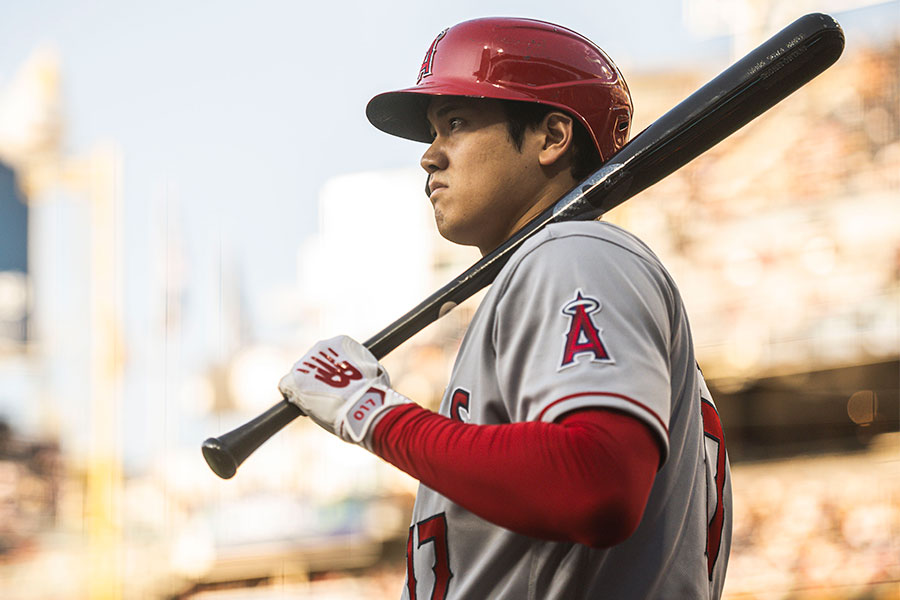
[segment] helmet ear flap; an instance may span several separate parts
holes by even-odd
[[[613,121],[612,133],[614,141],[614,146],[617,150],[624,146],[628,139],[631,123],[631,111],[624,108],[617,108],[612,110],[613,116],[612,123]],[[604,161],[608,160],[611,156],[603,156]]]

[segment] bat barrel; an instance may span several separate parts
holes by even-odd
[[[812,13],[799,18],[743,57],[642,131],[611,159],[623,163],[632,177],[625,198],[633,196],[680,168],[766,111],[830,67],[841,56],[844,46],[844,32],[832,16],[820,13]],[[602,208],[612,208],[618,200],[602,197]]]
[[[252,420],[218,437],[207,438],[202,445],[202,452],[205,460],[214,473],[223,479],[230,479],[247,457],[273,435],[303,413],[295,405],[283,400]]]

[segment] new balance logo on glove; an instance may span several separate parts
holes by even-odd
[[[317,356],[313,356],[307,361],[302,361],[302,365],[315,372],[315,378],[329,385],[339,388],[345,387],[353,380],[360,380],[364,375],[353,365],[346,360],[339,363],[334,360],[340,356],[333,348],[329,347],[324,351],[320,351]],[[309,375],[309,370],[300,367],[295,370]],[[310,361],[317,363],[310,365]]]
[[[278,387],[285,399],[294,404],[323,428],[349,442],[360,443],[364,440],[376,417],[390,406],[410,401],[391,389],[388,375],[368,349],[347,336],[339,336],[318,343],[302,358],[295,364],[290,372],[282,378]]]

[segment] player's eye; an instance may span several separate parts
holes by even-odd
[[[460,126],[461,126],[463,122],[461,118],[457,117],[453,117],[448,120],[448,127],[450,131],[456,130]]]

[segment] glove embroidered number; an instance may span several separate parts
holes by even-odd
[[[385,391],[375,387],[370,387],[347,411],[348,417],[345,424],[350,428],[352,439],[357,440],[361,439],[366,426],[366,419],[385,403]]]
[[[335,360],[339,355],[333,348],[329,347],[324,351],[320,351],[318,356],[313,356],[308,360],[316,363],[305,362],[301,364],[315,372],[315,378],[333,387],[340,388],[346,387],[351,381],[362,379],[363,375],[356,367],[347,361],[343,361],[339,363]],[[298,367],[297,371],[310,375],[310,371]]]

